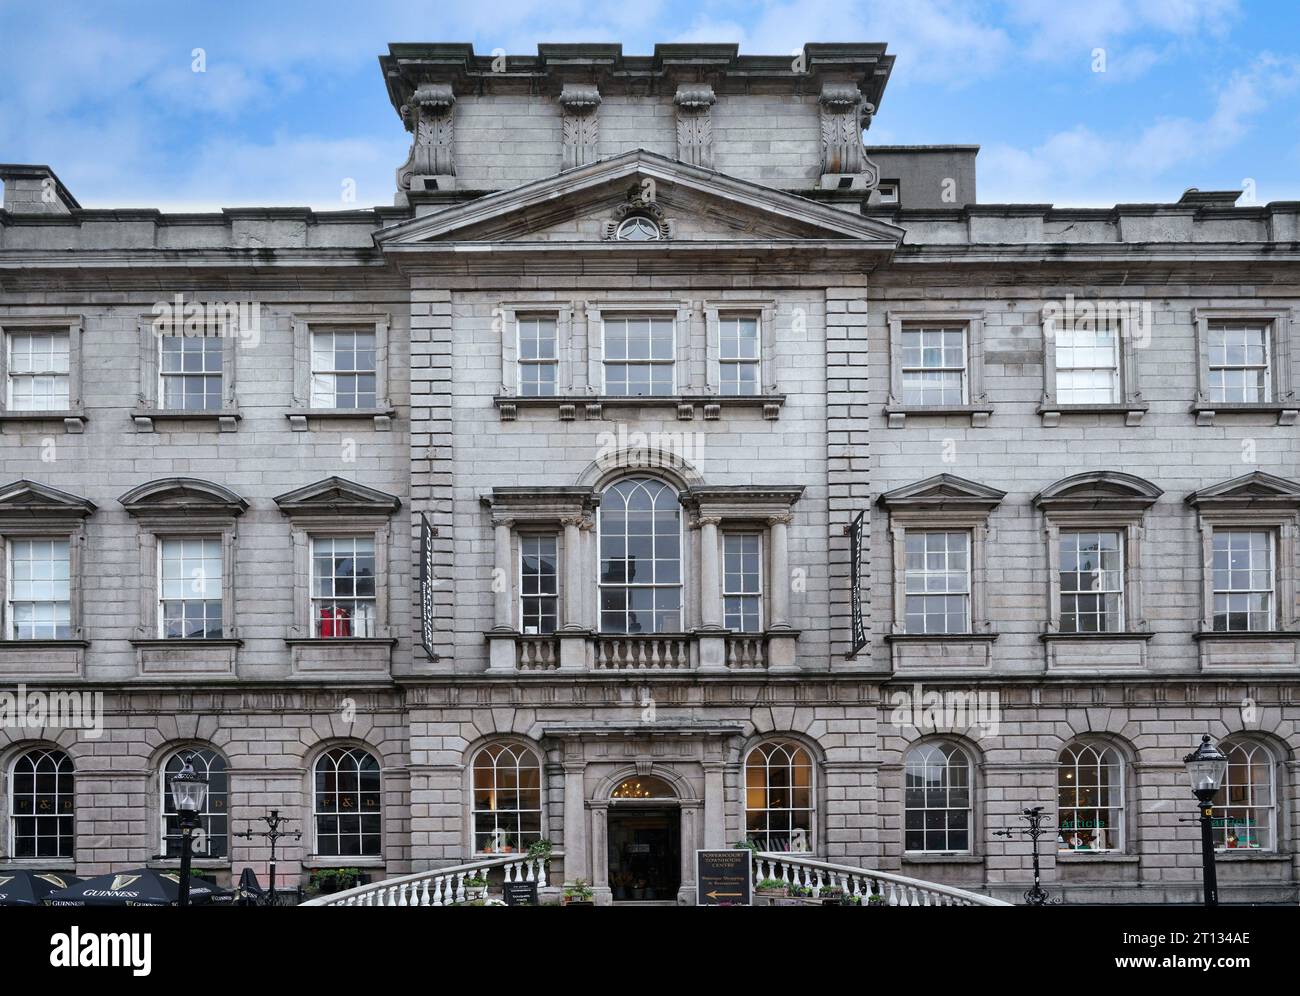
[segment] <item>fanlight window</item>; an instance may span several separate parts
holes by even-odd
[[[662,239],[662,233],[660,227],[650,218],[643,215],[630,216],[618,225],[615,236],[617,240],[638,242],[657,241]]]
[[[1215,816],[1212,828],[1216,849],[1273,850],[1275,817],[1274,782],[1274,761],[1270,752],[1262,745],[1248,741],[1225,741],[1219,746],[1228,758],[1228,768],[1218,795],[1214,798]]]
[[[664,779],[654,776],[635,776],[623,780],[611,793],[611,799],[675,799],[675,794],[670,785]]]
[[[759,745],[749,752],[745,764],[746,792],[746,829],[748,839],[754,841],[762,851],[809,851],[813,849],[813,769],[811,757],[806,749],[794,742],[780,741]]]
[[[13,764],[10,783],[11,855],[16,858],[72,858],[74,854],[74,777],[73,764],[67,754],[59,750],[36,749],[19,756]]]
[[[1065,748],[1059,757],[1058,776],[1058,820],[1059,834],[1058,849],[1062,851],[1119,851],[1123,849],[1123,763],[1118,753],[1111,747],[1100,744],[1073,744]]]
[[[507,744],[485,746],[477,755],[473,765],[474,790],[473,803],[474,847],[477,853],[505,853],[522,850],[541,838],[541,769],[537,754],[525,747]]]
[[[381,856],[381,775],[379,763],[371,754],[359,748],[336,747],[322,754],[314,766],[314,806],[318,853],[323,856]]]
[[[600,628],[604,633],[672,633],[681,631],[681,587],[682,583],[680,506],[676,492],[663,482],[646,478],[631,478],[615,484],[606,493],[600,507]]]
[[[208,858],[222,858],[228,855],[229,832],[228,821],[228,803],[229,779],[225,758],[211,749],[180,750],[171,756],[160,772],[161,819],[163,843],[163,854],[169,857],[178,857],[181,853],[181,837],[178,814],[171,793],[171,780],[182,768],[187,757],[197,774],[209,780],[204,810],[200,815],[200,825],[207,837],[207,847],[202,856]]]

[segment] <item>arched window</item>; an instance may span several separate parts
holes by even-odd
[[[379,762],[363,748],[338,746],[326,751],[317,759],[314,769],[314,815],[317,853],[322,856],[378,856],[382,855],[381,836],[381,776]]]
[[[662,233],[660,227],[653,219],[643,215],[632,215],[620,223],[616,231],[615,239],[623,241],[657,241],[662,239]]]
[[[676,491],[663,482],[648,478],[629,478],[611,486],[604,495],[600,508],[600,629],[606,633],[670,633],[682,630],[681,593],[682,578],[680,506]]]
[[[200,815],[200,825],[207,838],[207,847],[202,857],[223,858],[229,855],[228,798],[229,786],[227,766],[224,757],[209,748],[196,749],[183,749],[172,754],[160,770],[160,781],[162,852],[166,857],[179,857],[181,853],[181,838],[178,813],[175,808],[171,790],[171,780],[182,768],[188,758],[196,774],[209,779],[204,811]]]
[[[906,754],[904,811],[905,850],[912,852],[970,852],[972,779],[970,760],[963,749],[953,742],[935,741],[914,746]]]
[[[1270,751],[1261,744],[1243,739],[1222,741],[1220,748],[1228,759],[1228,768],[1220,790],[1214,801],[1216,813],[1213,823],[1214,842],[1218,849],[1274,850],[1275,844],[1276,805],[1274,783],[1275,762]]]
[[[812,818],[814,803],[812,759],[806,749],[793,741],[776,741],[758,745],[748,753],[745,763],[746,795],[746,834],[764,851],[785,851],[814,850]]]
[[[478,853],[503,853],[524,849],[541,838],[541,771],[539,759],[531,749],[513,744],[497,744],[484,747],[476,756],[473,765],[474,790],[473,803],[474,847]]]
[[[56,749],[37,748],[18,756],[12,765],[10,782],[11,854],[14,858],[74,858],[74,770],[71,760],[66,753]]]
[[[1124,774],[1122,758],[1114,748],[1101,743],[1068,744],[1058,758],[1058,849],[1062,851],[1122,851],[1124,846]]]

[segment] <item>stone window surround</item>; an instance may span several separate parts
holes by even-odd
[[[490,646],[489,671],[514,673],[519,599],[519,534],[542,532],[558,533],[560,627],[547,638],[560,639],[560,668],[567,670],[586,668],[585,642],[598,634],[598,519],[601,497],[610,484],[629,476],[643,475],[674,484],[651,468],[626,468],[597,488],[586,486],[543,488],[499,488],[480,499],[491,515],[494,538],[494,572],[510,581],[494,592],[493,628],[486,633]],[[722,530],[742,528],[760,533],[765,554],[764,602],[765,634],[791,643],[773,648],[769,655],[774,667],[793,663],[793,642],[798,634],[789,623],[789,583],[777,584],[777,578],[788,577],[788,525],[803,488],[713,487],[698,485],[679,490],[683,520],[700,539],[688,536],[683,544],[681,562],[683,627],[689,632],[724,643],[721,561]],[[720,655],[716,661],[702,652],[701,667],[723,666]],[[721,655],[722,646],[707,648]]]
[[[943,474],[880,496],[878,501],[887,511],[892,550],[893,615],[887,640],[932,643],[996,639],[996,631],[988,617],[986,551],[991,513],[1005,495],[992,489]],[[970,533],[970,632],[957,634],[915,634],[906,632],[906,533],[910,531],[966,531]],[[956,495],[927,496],[925,492],[946,483],[968,493]]]
[[[504,420],[515,420],[521,407],[558,410],[561,420],[575,420],[580,409],[587,420],[603,418],[606,406],[676,407],[678,420],[693,420],[702,406],[704,420],[719,420],[723,408],[759,406],[768,420],[778,419],[785,399],[775,381],[775,299],[710,299],[698,301],[640,297],[588,299],[577,301],[507,301],[497,306],[494,313],[500,315],[502,386],[494,401]],[[603,315],[673,316],[675,332],[674,389],[671,394],[629,397],[604,395]],[[759,318],[761,391],[755,395],[720,395],[719,317],[737,314]],[[557,392],[554,396],[519,397],[517,379],[517,320],[522,317],[554,317],[558,349]],[[701,332],[706,345],[702,355],[695,342]]]
[[[1090,731],[1064,740],[1054,752],[1052,765],[1053,819],[1059,823],[1060,808],[1059,777],[1061,756],[1068,747],[1087,745],[1097,749],[1110,748],[1120,761],[1120,828],[1122,832],[1122,847],[1109,851],[1051,851],[1060,867],[1075,864],[1115,862],[1125,864],[1137,861],[1138,817],[1139,806],[1132,804],[1137,797],[1135,790],[1139,787],[1137,776],[1139,764],[1128,744],[1109,734]],[[1069,871],[1062,868],[1061,875],[1070,875]]]
[[[0,315],[0,431],[8,422],[23,423],[62,421],[66,432],[81,433],[87,420],[82,398],[82,334],[84,330],[84,318],[81,314],[28,315]],[[66,411],[8,411],[8,377],[9,333],[28,331],[67,331],[69,338],[69,407]]]
[[[343,644],[376,643],[391,644],[395,642],[389,615],[391,520],[387,515],[346,515],[315,514],[293,516],[290,525],[294,570],[293,622],[286,643],[317,643],[332,646]],[[373,538],[375,553],[375,576],[376,586],[374,635],[370,637],[319,637],[314,634],[311,616],[311,595],[312,540],[319,538],[343,538],[356,536]]]
[[[540,775],[540,839],[545,840],[551,839],[552,822],[548,796],[548,782],[551,766],[548,762],[546,752],[539,743],[524,737],[506,734],[495,734],[474,743],[464,754],[465,761],[462,765],[463,854],[479,857],[488,853],[476,851],[474,811],[475,785],[475,772],[474,763],[481,752],[491,746],[503,744],[528,751],[537,759]]]
[[[377,431],[390,431],[395,412],[390,399],[390,354],[389,332],[392,322],[389,313],[326,313],[298,312],[291,316],[293,335],[293,403],[286,415],[293,431],[308,431],[311,419],[371,419]],[[376,337],[376,406],[372,409],[337,409],[312,407],[311,399],[312,331],[325,327],[362,328],[372,326]]]
[[[80,839],[77,791],[77,781],[84,773],[71,741],[64,743],[42,737],[32,739],[19,739],[0,747],[0,864],[18,869],[74,873],[77,861],[76,856]],[[59,858],[41,857],[17,857],[13,855],[13,823],[12,802],[13,770],[17,760],[30,753],[43,750],[64,753],[72,763],[74,838],[72,856]]]
[[[1196,399],[1191,409],[1198,425],[1213,425],[1217,417],[1256,413],[1277,413],[1277,425],[1295,425],[1300,414],[1300,399],[1296,393],[1299,376],[1294,368],[1300,357],[1291,344],[1297,333],[1293,311],[1286,308],[1202,307],[1193,310],[1192,317],[1196,327],[1197,371]],[[1208,395],[1209,372],[1208,335],[1210,322],[1225,321],[1265,322],[1270,328],[1270,401],[1254,403],[1218,403],[1211,401]]]
[[[1198,516],[1202,555],[1202,616],[1196,637],[1205,639],[1238,640],[1291,638],[1300,639],[1300,629],[1295,612],[1296,582],[1296,535],[1300,517],[1296,512],[1219,509],[1200,508]],[[1213,586],[1213,536],[1216,529],[1240,529],[1269,531],[1274,541],[1274,598],[1276,607],[1275,628],[1268,630],[1234,631],[1214,631],[1213,626],[1214,591]]]
[[[1043,342],[1043,395],[1038,410],[1043,427],[1054,427],[1059,425],[1062,415],[1079,414],[1123,414],[1127,426],[1138,426],[1149,407],[1142,397],[1139,381],[1139,367],[1134,346],[1135,340],[1129,329],[1130,320],[1128,315],[1118,315],[1120,323],[1117,336],[1119,392],[1120,401],[1106,404],[1057,404],[1057,389],[1056,336],[1052,329],[1052,322],[1045,307],[1040,314]]]
[[[1145,617],[1142,593],[1143,570],[1142,559],[1145,514],[1161,494],[1159,489],[1130,475],[1089,472],[1064,479],[1035,497],[1034,504],[1043,513],[1048,575],[1048,618],[1041,639],[1086,640],[1117,640],[1150,639],[1153,634]],[[1123,594],[1124,630],[1098,633],[1061,632],[1060,535],[1062,531],[1119,531],[1123,537]],[[1092,482],[1117,488],[1113,495],[1078,494]]]
[[[882,773],[891,768],[897,771],[897,789],[899,793],[899,835],[901,859],[904,864],[979,863],[984,861],[985,854],[980,833],[985,821],[984,806],[985,799],[984,758],[971,745],[966,738],[955,733],[942,731],[922,734],[906,744],[898,756],[899,762],[881,766]],[[968,846],[965,850],[944,852],[926,851],[910,851],[906,849],[906,815],[908,811],[906,800],[908,758],[914,750],[938,743],[945,743],[957,747],[965,758],[968,768],[969,807]]]
[[[314,746],[304,758],[303,777],[303,816],[301,824],[303,828],[301,865],[304,872],[318,868],[358,868],[362,869],[385,868],[387,864],[388,807],[384,802],[385,795],[393,785],[383,754],[372,745],[354,737],[328,738]],[[317,838],[315,779],[316,767],[321,758],[329,751],[339,747],[367,752],[379,764],[381,801],[380,812],[380,855],[325,856],[319,853]]]
[[[192,866],[199,869],[223,870],[232,868],[236,831],[230,800],[235,794],[235,771],[226,752],[211,742],[197,739],[184,739],[169,742],[153,754],[147,767],[146,806],[152,821],[151,833],[159,855],[163,852],[162,808],[164,788],[162,779],[164,768],[170,759],[178,754],[205,750],[217,754],[225,761],[228,790],[227,799],[228,848],[226,856],[213,858],[207,855],[193,854]],[[181,861],[180,857],[169,858],[159,856],[150,859],[150,867],[179,869]]]
[[[71,637],[67,639],[45,640],[12,640],[3,638],[10,621],[6,618],[0,621],[0,663],[6,663],[12,658],[12,665],[37,673],[42,671],[41,651],[56,648],[74,649],[78,675],[80,671],[81,651],[89,642],[84,635],[84,598],[83,569],[86,534],[85,520],[96,510],[94,504],[72,495],[24,482],[18,482],[5,491],[28,487],[31,498],[26,501],[5,504],[0,514],[0,612],[7,603],[9,540],[49,537],[67,539],[69,543],[69,613]]]
[[[820,742],[793,732],[778,732],[774,730],[750,736],[738,752],[736,762],[726,766],[734,772],[735,783],[739,786],[738,814],[741,827],[748,838],[748,795],[746,790],[750,758],[761,748],[778,744],[788,744],[802,749],[808,755],[811,765],[811,774],[808,839],[809,845],[808,858],[824,857],[827,851],[826,830],[830,820],[824,819],[822,808],[828,804],[829,788],[827,781],[827,764]]]
[[[980,311],[888,310],[886,316],[889,344],[889,396],[883,411],[890,428],[904,428],[908,416],[969,416],[971,427],[984,427],[994,410],[986,395],[983,383],[983,331],[985,313]],[[965,395],[968,401],[961,405],[906,405],[903,400],[902,369],[902,333],[904,326],[940,327],[954,324],[964,326],[966,341],[966,372]]]
[[[225,515],[196,515],[192,512],[136,515],[140,530],[140,556],[139,613],[134,644],[166,645],[182,652],[187,648],[195,646],[211,647],[215,643],[240,642],[236,622],[236,573],[237,529],[234,517]],[[222,547],[222,636],[221,640],[168,638],[162,636],[158,616],[159,554],[161,538],[220,538]]]
[[[162,334],[158,331],[153,314],[140,317],[138,324],[140,349],[139,368],[140,387],[132,417],[137,432],[154,432],[159,421],[188,422],[187,429],[204,422],[217,426],[223,433],[236,431],[241,416],[238,409],[236,387],[237,354],[241,336],[230,332],[213,331],[222,341],[222,407],[218,410],[164,409],[160,407],[162,399],[160,360]],[[180,337],[199,338],[197,334],[186,333]]]

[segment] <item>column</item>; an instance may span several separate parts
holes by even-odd
[[[722,629],[722,613],[718,533],[719,517],[701,517],[699,521],[701,529],[701,620],[703,629]]]
[[[563,585],[564,596],[563,603],[563,629],[568,630],[582,630],[582,600],[584,588],[582,573],[582,543],[580,526],[581,520],[577,516],[563,519],[565,555]]]
[[[613,901],[608,879],[607,822],[609,804],[606,800],[591,803],[591,880],[595,900],[598,905],[608,905]]]
[[[725,836],[725,812],[724,781],[725,765],[723,761],[704,762],[704,772],[705,776],[703,846],[709,849],[718,849],[726,847]]]
[[[494,624],[489,636],[489,670],[493,672],[513,672],[516,667],[516,655],[515,632],[512,620],[511,519],[494,519],[494,565],[492,585],[494,593]]]
[[[580,761],[566,761],[564,765],[564,813],[563,817],[564,839],[564,881],[573,882],[580,878],[590,881],[591,877],[588,867],[588,852],[586,838],[586,816],[583,779],[585,764]]]
[[[770,629],[789,629],[790,573],[788,555],[788,525],[793,516],[787,514],[774,516],[769,520],[771,553],[770,563],[771,575],[771,595],[770,604],[771,610]]]

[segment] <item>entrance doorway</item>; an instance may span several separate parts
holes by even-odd
[[[681,817],[679,808],[665,808],[642,803],[624,806],[611,806],[608,815],[608,853],[609,883],[614,901],[677,901],[681,875],[680,830]]]

